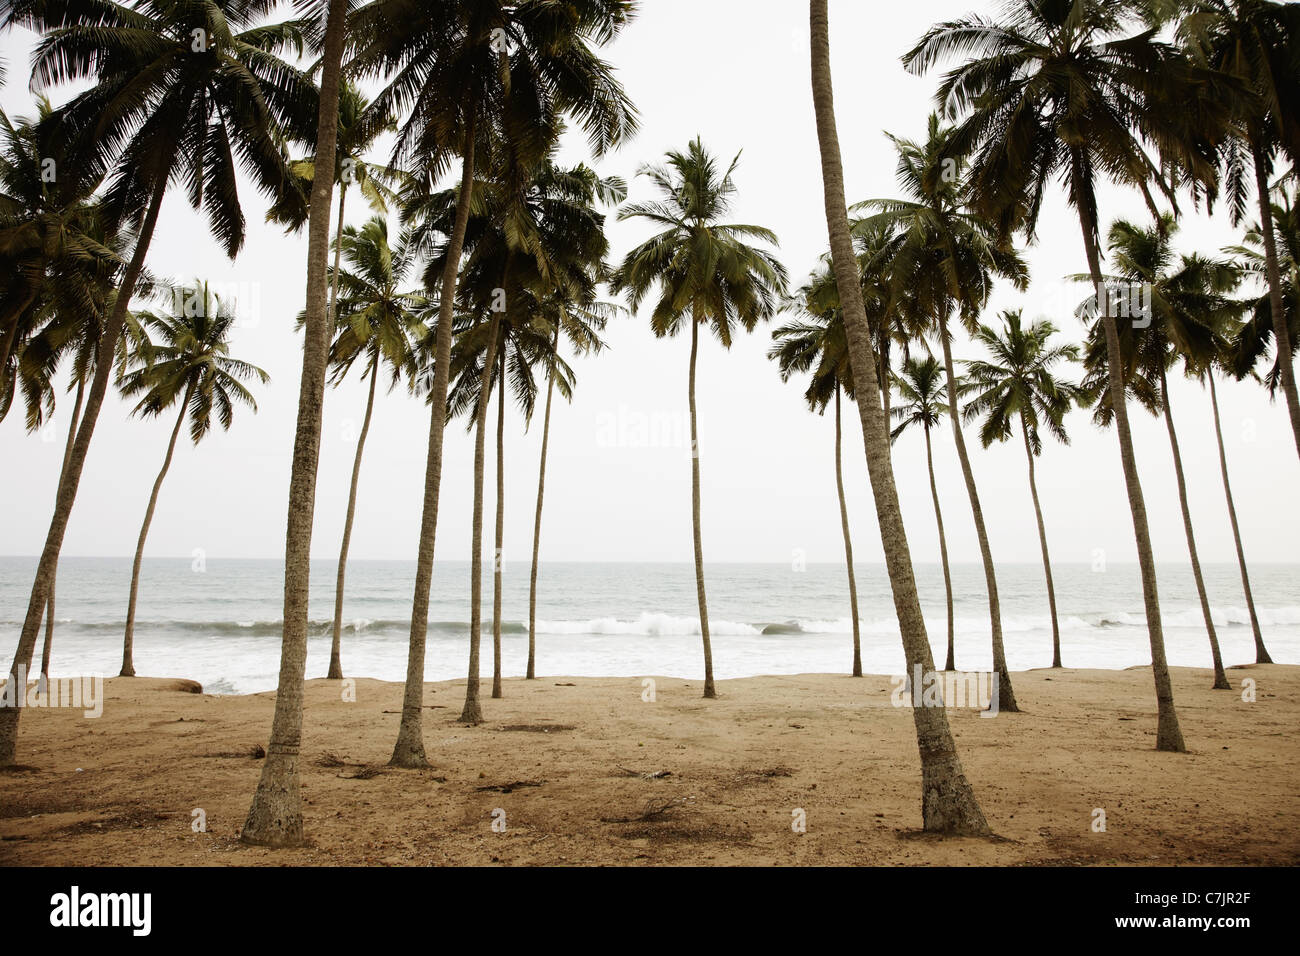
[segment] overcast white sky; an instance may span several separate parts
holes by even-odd
[[[634,170],[701,133],[710,149],[728,157],[743,149],[734,219],[774,228],[793,281],[801,280],[827,245],[808,71],[807,5],[796,0],[653,0],[608,54],[642,114],[641,134],[597,167],[630,180],[633,200],[650,192]],[[200,547],[211,557],[281,557],[300,361],[293,321],[304,299],[305,239],[262,225],[262,199],[245,187],[248,241],[237,262],[227,261],[179,192],[168,196],[148,263],[157,274],[243,284],[240,305],[251,322],[234,339],[232,354],[265,367],[274,381],[258,391],[259,413],[241,412],[231,433],[215,433],[197,448],[181,441],[147,543],[150,556],[185,555]],[[690,561],[690,476],[685,419],[689,337],[657,341],[643,315],[612,323],[605,355],[575,363],[580,379],[572,406],[557,403],[552,425],[543,553],[548,560]],[[706,561],[788,561],[798,548],[813,562],[843,560],[834,478],[832,421],[806,412],[800,382],[783,385],[769,359],[770,327],[724,351],[713,338],[702,342],[698,381]],[[839,0],[831,5],[836,101],[849,202],[895,194],[894,153],[881,131],[921,137],[937,78],[906,75],[897,59],[931,23],[991,5],[965,0],[888,4]],[[1048,444],[1037,473],[1055,560],[1088,562],[1100,547],[1111,561],[1134,560],[1133,536],[1115,439],[1077,412],[1070,417],[1071,447]],[[1220,398],[1247,554],[1254,561],[1294,561],[1300,516],[1290,504],[1300,473],[1284,411],[1256,384],[1222,384]],[[172,422],[128,419],[129,407],[113,396],[103,409],[64,546],[67,555],[130,555]],[[354,558],[413,559],[420,518],[428,419],[427,408],[401,392],[379,397],[366,453],[351,553]],[[47,439],[27,434],[19,409],[0,425],[1,554],[38,554],[44,540],[66,433],[64,411]],[[1172,392],[1203,561],[1234,560],[1206,394],[1181,380]],[[1015,442],[983,452],[972,433],[970,442],[995,556],[1000,562],[1039,560],[1023,447]],[[1042,216],[1039,244],[1027,252],[1035,280],[1027,295],[999,288],[992,305],[1050,317],[1075,341],[1082,336],[1061,277],[1084,269],[1078,223],[1057,195]],[[327,394],[313,552],[323,559],[337,554],[355,439],[365,403],[364,385],[354,379]],[[1134,434],[1158,560],[1184,562],[1187,556],[1164,423],[1136,412]],[[530,551],[541,415],[530,432],[512,415],[507,430],[506,558],[525,561]],[[438,539],[438,557],[463,560],[469,555],[473,444],[462,423],[449,428]],[[898,443],[893,459],[915,561],[939,560],[920,435]],[[846,415],[846,481],[858,560],[882,561],[856,415]],[[936,440],[936,463],[953,561],[976,561],[980,557],[950,436]],[[11,75],[0,101],[11,115],[32,112],[25,67],[33,37],[18,31],[0,40]],[[1238,238],[1225,217],[1187,219],[1180,237],[1184,249],[1212,252]],[[1134,195],[1104,194],[1104,218],[1144,215]],[[619,256],[646,232],[632,221],[610,226]],[[350,222],[368,215],[359,202],[350,202]]]

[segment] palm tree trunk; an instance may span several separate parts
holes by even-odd
[[[133,564],[124,636],[123,659],[119,677],[136,677],[133,662],[133,648],[134,626],[143,553],[149,529],[154,515],[161,486],[170,467],[179,433],[184,423],[194,385],[193,380],[188,384],[180,405],[180,411],[171,434],[164,461],[154,483],[138,538]]]
[[[929,424],[923,424],[925,439],[927,464],[939,538],[941,561],[945,587],[947,618],[947,649],[945,667],[945,671],[955,671],[955,618],[951,576],[945,532],[933,463],[932,446]]]
[[[422,735],[424,665],[443,458],[443,444],[447,415],[447,401],[455,291],[473,191],[475,111],[472,104],[467,104],[470,117],[463,150],[462,174],[454,221],[441,278],[438,324],[435,333],[435,365],[430,397],[430,424],[421,525],[401,721],[390,765],[414,768],[428,766]]]
[[[316,145],[316,168],[309,208],[307,270],[303,357],[287,513],[281,662],[270,739],[262,771],[240,838],[246,844],[277,847],[298,846],[304,841],[299,768],[307,644],[311,542],[325,385],[332,326],[328,308],[328,264],[330,217],[333,192],[340,76],[345,37],[347,0],[330,0],[326,14]]]
[[[1116,322],[1110,307],[1099,307],[1107,346],[1108,387],[1119,440],[1121,460],[1134,528],[1141,575],[1158,709],[1157,751],[1186,752],[1175,707],[1165,651],[1154,559],[1145,504],[1138,473],[1127,412],[1121,350]],[[1094,291],[1100,301],[1104,288],[1097,239],[1098,232],[1094,214],[1095,199],[1089,183],[1076,187],[1086,256]]]
[[[502,696],[502,663],[501,659],[502,609],[502,577],[504,518],[504,451],[506,348],[500,348],[500,364],[498,388],[498,414],[496,444],[497,459],[496,464],[496,494],[493,623],[494,667],[492,697],[499,700]]]
[[[1062,668],[1058,617],[1049,550],[1042,511],[1036,485],[1035,460],[1027,427],[1022,414],[1021,419],[1022,432],[1028,461],[1029,481],[1039,535],[1051,620],[1053,643],[1053,668]]]
[[[491,378],[496,356],[497,342],[500,331],[500,313],[493,313],[490,323],[476,407],[473,508],[472,513],[470,649],[465,702],[459,722],[477,725],[484,720],[479,700],[482,576],[482,553],[486,418],[491,396]]]
[[[1222,479],[1242,580],[1243,590],[1254,637],[1256,656],[1256,663],[1273,663],[1263,641],[1261,630],[1254,603],[1229,476],[1220,418],[1214,375],[1212,371],[1207,376],[1208,380],[1221,468]]]
[[[838,138],[835,123],[829,48],[827,0],[810,0],[811,76],[824,188],[825,208],[837,286],[841,297],[851,366],[860,394],[873,395],[878,387],[868,325],[849,228]],[[916,666],[930,672],[934,671],[893,476],[887,423],[877,401],[858,401],[867,462],[907,665],[912,674]],[[989,827],[963,771],[943,706],[912,708],[922,769],[922,819],[926,831],[988,835]]]
[[[995,567],[978,492],[965,442],[957,400],[957,388],[946,316],[939,316],[939,336],[942,346],[947,387],[947,399],[954,440],[967,490],[983,562],[990,613],[993,667],[999,676],[999,711],[1019,712],[1005,656]]]
[[[538,487],[530,578],[529,615],[529,646],[526,679],[535,679],[536,604],[540,538],[546,465],[549,437],[549,425],[555,378],[555,365],[552,364],[548,377],[547,396],[545,405],[543,431],[539,468]],[[558,358],[560,325],[557,321],[552,347],[552,358],[553,364]]]
[[[330,327],[332,336],[337,319],[337,297],[340,267],[341,263],[341,240],[344,227],[345,206],[347,189],[347,181],[340,183],[340,200],[336,227],[333,272],[331,279],[329,314]]]
[[[698,346],[698,324],[693,308],[691,318],[692,334],[688,386],[688,402],[690,419],[692,476],[692,521],[694,556],[698,602],[705,668],[704,698],[711,699],[716,697],[707,610],[703,564],[701,522],[701,499],[696,397],[696,373]]]
[[[862,669],[859,615],[853,560],[852,545],[844,487],[842,465],[841,397],[840,388],[837,382],[835,393],[835,460],[836,478],[845,550],[850,600],[853,640],[853,656],[852,677],[863,677]]]
[[[1253,148],[1253,158],[1264,245],[1270,304],[1282,387],[1289,413],[1298,452],[1300,454],[1300,404],[1292,361],[1292,344],[1284,310],[1275,233],[1268,187],[1266,159],[1261,149]]]
[[[1166,371],[1162,364],[1160,371],[1165,420],[1170,441],[1185,532],[1192,569],[1211,649],[1214,673],[1213,689],[1231,689],[1225,674],[1221,654],[1195,540],[1180,450],[1173,418]]]
[[[41,679],[47,682],[49,670],[55,619],[55,575],[52,575],[46,611],[45,632],[41,661]],[[84,398],[84,379],[78,379],[76,397],[70,421],[60,476],[60,484],[68,468]]]
[[[363,422],[357,442],[336,578],[336,590],[330,660],[327,679],[341,680],[343,676],[341,665],[341,633],[347,560],[354,519],[358,485],[363,453],[371,421],[379,371],[379,354],[377,350],[370,364],[369,374],[371,379]]]
[[[157,175],[149,205],[145,211],[131,259],[123,275],[112,311],[101,334],[95,368],[71,454],[60,480],[52,519],[38,564],[28,605],[8,679],[16,680],[19,670],[25,672],[30,667],[37,637],[54,581],[60,550],[97,420],[105,397],[112,372],[117,344],[123,330],[126,313],[144,264],[167,185],[167,176]],[[0,766],[12,766],[15,762],[21,707],[0,707]]]

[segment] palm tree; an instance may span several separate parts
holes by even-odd
[[[1251,95],[1238,100],[1238,122],[1229,127],[1236,135],[1225,147],[1226,182],[1231,192],[1229,206],[1234,224],[1243,219],[1247,201],[1247,184],[1252,174],[1260,217],[1269,307],[1276,330],[1279,380],[1288,408],[1298,453],[1300,449],[1300,403],[1291,356],[1297,345],[1285,320],[1280,259],[1271,219],[1268,181],[1279,149],[1288,155],[1293,164],[1300,162],[1300,10],[1296,6],[1264,0],[1193,0],[1178,7],[1178,37],[1196,60],[1240,82]]]
[[[684,151],[669,151],[666,165],[643,166],[638,173],[651,179],[661,199],[626,206],[619,212],[619,220],[640,219],[655,225],[662,231],[628,252],[610,285],[615,293],[627,290],[630,306],[634,311],[654,288],[659,289],[651,317],[651,328],[657,337],[676,335],[685,320],[690,322],[691,346],[688,382],[688,401],[691,426],[692,518],[697,595],[705,663],[704,698],[716,697],[707,611],[702,550],[699,456],[695,386],[700,324],[708,324],[725,349],[730,347],[737,322],[746,333],[773,314],[786,288],[786,271],[772,253],[748,240],[776,246],[776,236],[766,227],[724,222],[736,189],[733,178],[739,153],[724,171],[697,136]]]
[[[329,310],[331,317],[337,316],[338,279],[348,188],[355,183],[373,212],[383,214],[400,201],[397,189],[405,180],[405,174],[396,168],[369,160],[365,157],[381,136],[396,129],[393,120],[370,109],[370,102],[345,76],[340,85],[334,180],[339,189],[339,205],[335,230],[334,262],[331,277]],[[266,220],[287,224],[294,232],[306,224],[307,210],[295,194],[290,195],[267,211]],[[303,194],[309,194],[317,165],[313,157],[292,161],[290,168]]]
[[[1288,331],[1285,348],[1280,338],[1273,351],[1273,361],[1263,376],[1271,395],[1275,396],[1282,383],[1284,356],[1289,353],[1292,358],[1300,347],[1300,246],[1300,207],[1293,193],[1279,187],[1275,191],[1276,201],[1271,204],[1270,213],[1274,235],[1274,254],[1281,283],[1282,323]],[[1269,347],[1274,338],[1275,319],[1271,287],[1266,287],[1266,292],[1247,301],[1248,320],[1236,331],[1228,368],[1239,381],[1252,374],[1255,367],[1266,360]],[[1223,250],[1238,259],[1246,275],[1269,281],[1268,252],[1262,228],[1256,223],[1247,232],[1242,243]]]
[[[1099,301],[1103,289],[1096,194],[1098,177],[1137,188],[1154,214],[1153,188],[1174,203],[1174,184],[1162,171],[1176,169],[1207,192],[1214,187],[1218,139],[1227,122],[1229,94],[1213,75],[1188,64],[1173,47],[1156,39],[1153,29],[1131,35],[1134,5],[1122,0],[1009,0],[999,21],[974,16],[933,26],[902,60],[910,71],[921,74],[943,58],[967,54],[972,58],[946,73],[935,97],[951,117],[963,117],[948,144],[947,156],[971,155],[969,186],[973,206],[1006,233],[1019,229],[1033,240],[1039,211],[1051,182],[1062,178],[1069,201],[1078,213],[1089,273]],[[1110,391],[1141,571],[1158,709],[1157,750],[1185,752],[1169,678],[1147,515],[1125,406],[1116,316],[1097,301],[1108,354]]]
[[[311,544],[324,393],[333,320],[327,308],[329,236],[338,125],[339,90],[346,33],[347,0],[310,0],[312,26],[322,30],[321,77],[318,107],[314,110],[316,167],[308,207],[308,245],[303,357],[286,523],[285,578],[281,661],[270,740],[262,770],[240,838],[244,844],[277,847],[297,846],[303,842],[302,805],[298,761],[300,753],[307,644]]]
[[[947,608],[947,652],[944,670],[955,671],[955,617],[951,575],[942,514],[934,470],[931,431],[940,426],[943,416],[949,413],[949,405],[945,396],[946,384],[942,365],[933,355],[922,358],[909,357],[905,360],[900,373],[894,375],[894,386],[901,396],[903,404],[893,409],[893,417],[898,423],[890,434],[891,444],[910,428],[919,426],[924,434],[928,472],[937,525]]]
[[[1201,377],[1202,383],[1208,386],[1217,441],[1222,482],[1242,581],[1243,591],[1255,645],[1256,663],[1273,663],[1263,640],[1262,633],[1254,601],[1230,480],[1215,381],[1218,373],[1228,367],[1232,361],[1235,332],[1229,332],[1221,327],[1220,332],[1224,348],[1216,361],[1206,368]],[[1222,321],[1225,326],[1236,323],[1231,317],[1225,315]]]
[[[836,282],[841,298],[850,364],[859,395],[875,395],[879,386],[849,225],[833,99],[827,0],[810,0],[811,76],[829,236]],[[858,400],[857,405],[862,425],[867,463],[907,666],[933,671],[933,663],[916,586],[890,458],[887,420],[876,401]],[[944,707],[913,707],[913,716],[922,768],[922,817],[925,830],[982,835],[990,830],[963,771]]]
[[[540,304],[539,317],[553,330],[548,345],[539,351],[538,360],[547,371],[547,389],[543,417],[542,441],[539,460],[537,501],[535,512],[529,591],[529,640],[526,679],[536,679],[536,614],[542,514],[552,401],[557,384],[563,399],[571,402],[574,379],[561,355],[561,335],[567,338],[571,347],[579,354],[597,354],[606,345],[600,336],[610,318],[621,313],[622,309],[614,303],[594,301],[594,283],[590,292],[560,292]],[[627,193],[621,188],[610,196],[613,202],[621,202]]]
[[[859,615],[851,536],[843,479],[842,458],[841,393],[846,393],[854,401],[853,380],[849,365],[842,314],[830,264],[826,264],[810,281],[800,288],[793,303],[807,318],[778,327],[773,333],[774,344],[767,355],[778,363],[782,381],[788,381],[794,374],[812,371],[810,383],[804,395],[810,409],[822,415],[833,397],[835,411],[835,472],[848,579],[853,645],[852,677],[862,677],[862,670]]]
[[[963,323],[973,332],[996,275],[1006,278],[1022,289],[1027,283],[1027,269],[1015,250],[997,239],[987,221],[963,207],[964,164],[945,156],[953,131],[940,125],[938,117],[931,113],[924,144],[890,136],[898,152],[897,179],[908,198],[903,200],[868,200],[859,207],[878,211],[863,223],[892,230],[893,237],[876,261],[886,263],[896,300],[905,298],[914,312],[913,326],[928,324],[940,341],[947,381],[949,416],[980,546],[989,603],[993,665],[999,676],[999,699],[1001,711],[1017,712],[1018,708],[1005,656],[996,572],[980,500],[957,409],[956,375],[951,350],[950,316],[955,306]]]
[[[340,251],[348,266],[336,265],[331,284],[334,289],[342,287],[342,300],[337,300],[336,323],[337,332],[330,353],[333,384],[338,385],[360,358],[363,378],[370,378],[366,407],[356,447],[337,572],[330,662],[326,679],[342,679],[341,636],[347,558],[355,514],[357,490],[363,453],[371,422],[378,379],[383,366],[390,372],[392,385],[414,374],[414,345],[426,332],[418,313],[426,303],[424,296],[400,288],[415,267],[414,257],[401,239],[390,244],[387,219],[377,214],[359,228],[345,227],[339,237]]]
[[[1012,438],[1014,418],[1018,418],[1028,462],[1030,487],[1039,535],[1051,618],[1054,668],[1062,667],[1058,616],[1047,536],[1035,478],[1035,458],[1042,453],[1042,429],[1066,445],[1069,441],[1063,418],[1074,404],[1087,401],[1087,394],[1077,385],[1054,376],[1054,365],[1079,361],[1079,350],[1077,345],[1049,346],[1049,342],[1058,329],[1048,320],[1039,320],[1023,328],[1020,309],[1002,312],[1002,332],[981,323],[974,338],[990,353],[993,361],[967,361],[967,384],[959,391],[973,396],[962,413],[968,422],[982,415],[980,437],[983,447]]]
[[[143,6],[97,5],[92,19],[83,19],[81,0],[11,0],[0,13],[0,29],[19,23],[46,35],[36,54],[32,76],[39,84],[91,81],[95,85],[74,97],[57,115],[55,134],[65,145],[58,155],[77,158],[61,165],[60,180],[71,192],[113,170],[103,201],[104,215],[112,227],[133,226],[136,242],[99,344],[101,349],[38,566],[11,673],[29,666],[65,531],[108,383],[113,353],[142,270],[169,182],[185,182],[193,205],[203,207],[215,236],[232,258],[243,244],[244,228],[236,181],[236,168],[242,165],[262,190],[274,195],[290,187],[282,146],[284,135],[301,130],[301,111],[312,98],[303,76],[275,55],[276,51],[301,40],[296,25],[268,26],[258,22],[273,5],[268,0]],[[0,766],[14,762],[20,707],[0,711]],[[201,42],[206,50],[198,56],[192,45]]]
[[[1119,334],[1125,377],[1135,380],[1135,396],[1154,414],[1163,413],[1171,446],[1189,556],[1212,653],[1215,689],[1230,689],[1224,670],[1194,534],[1182,461],[1167,384],[1167,369],[1181,356],[1189,376],[1199,378],[1226,348],[1216,331],[1215,313],[1223,308],[1221,294],[1236,284],[1237,272],[1228,264],[1190,255],[1176,262],[1171,243],[1178,226],[1171,216],[1162,216],[1148,228],[1123,220],[1114,221],[1107,236],[1114,263],[1114,273],[1104,276],[1107,282],[1143,285],[1151,290],[1151,320],[1146,328],[1124,326]],[[1105,350],[1097,336],[1088,356],[1092,391],[1101,392],[1107,371]],[[1111,418],[1109,402],[1099,405],[1098,421],[1108,425]]]
[[[256,412],[256,402],[242,382],[253,378],[266,385],[270,377],[263,369],[229,356],[229,338],[238,321],[231,307],[210,290],[206,282],[197,281],[191,286],[174,287],[168,299],[183,306],[173,314],[149,313],[140,318],[147,335],[135,356],[134,367],[124,376],[121,389],[125,398],[140,396],[131,414],[154,418],[174,407],[180,407],[163,462],[152,489],[135,550],[124,635],[123,661],[119,677],[134,677],[133,646],[135,616],[144,548],[164,479],[170,466],[180,431],[188,416],[190,437],[195,446],[211,431],[214,415],[224,431],[232,427],[235,404],[244,404]]]
[[[398,115],[406,105],[412,109],[399,131],[392,164],[408,170],[426,187],[459,155],[461,175],[454,216],[441,261],[439,308],[430,399],[430,429],[403,713],[391,763],[406,767],[427,766],[422,737],[424,659],[441,475],[457,279],[473,196],[476,151],[483,142],[514,141],[535,161],[543,157],[549,144],[538,141],[539,120],[560,114],[572,115],[583,126],[597,155],[636,131],[635,111],[610,67],[591,50],[614,40],[635,14],[630,0],[583,0],[565,5],[565,16],[555,16],[554,5],[503,0],[473,0],[434,7],[411,0],[376,0],[358,13],[353,22],[358,41],[353,66],[358,76],[384,74],[393,77],[371,106],[380,115]]]

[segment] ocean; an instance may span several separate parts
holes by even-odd
[[[703,677],[693,569],[690,564],[545,563],[538,574],[538,675]],[[160,558],[144,561],[136,626],[135,667],[141,675],[197,679],[212,694],[242,694],[275,689],[278,674],[282,591],[281,561]],[[848,671],[851,665],[851,633],[845,568],[834,565],[713,564],[705,567],[715,674],[720,679],[769,674]],[[1150,663],[1138,568],[1111,563],[1103,570],[1066,563],[1054,567],[1065,666],[1118,669]],[[66,557],[60,562],[52,675],[115,674],[119,668],[131,559]],[[357,560],[349,563],[342,644],[345,674],[400,682],[405,673],[414,562]],[[1004,640],[1012,671],[1051,664],[1051,632],[1041,565],[1009,564],[999,568]],[[468,661],[469,562],[439,562],[434,573],[425,679],[463,678]],[[1267,646],[1276,662],[1300,665],[1300,565],[1262,564],[1251,569],[1255,600]],[[1209,667],[1210,652],[1189,565],[1162,566],[1159,583],[1168,659],[1172,665]],[[863,663],[867,673],[902,674],[903,659],[887,576],[882,564],[857,567]],[[957,666],[968,671],[992,667],[982,566],[962,563],[953,567]],[[1204,569],[1225,665],[1254,662],[1253,642],[1236,565],[1214,564]],[[508,561],[503,571],[503,673],[522,677],[527,657],[528,563]],[[34,574],[35,558],[0,558],[0,654],[11,661]],[[318,559],[312,567],[308,677],[324,677],[328,663],[336,562]],[[922,563],[916,569],[935,664],[942,667],[947,640],[942,569]],[[483,676],[491,677],[492,577],[484,570]]]

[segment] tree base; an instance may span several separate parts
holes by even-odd
[[[477,700],[472,701],[467,701],[457,722],[470,725],[478,725],[484,722],[484,718],[482,712],[481,707]]]
[[[304,843],[301,793],[299,788],[298,755],[272,752],[267,757],[240,840],[244,845],[277,848],[301,847]]]
[[[1226,677],[1220,679],[1216,679],[1212,687],[1213,690],[1233,690],[1232,685],[1227,681]]]

